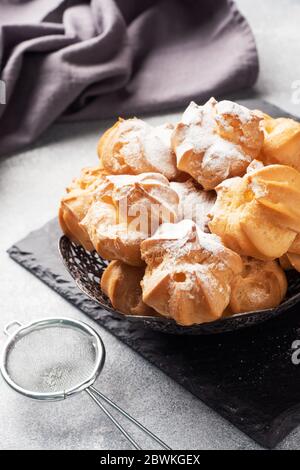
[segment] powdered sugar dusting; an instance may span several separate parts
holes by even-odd
[[[145,171],[146,166],[149,171],[153,171],[161,173],[170,179],[174,178],[177,173],[176,162],[176,158],[171,148],[171,143],[172,125],[168,124],[156,127],[153,127],[141,120],[137,119],[124,120],[120,124],[120,141],[122,145],[121,153],[125,158],[127,164],[135,171]]]
[[[192,220],[184,220],[176,224],[163,224],[152,237],[143,242],[141,246],[142,256],[147,264],[145,275],[142,285],[144,301],[164,315],[172,317],[180,323],[185,324],[200,323],[220,316],[228,304],[230,296],[231,282],[235,273],[241,272],[241,260],[239,256],[224,246],[218,236],[202,232]],[[158,296],[161,288],[164,292],[162,299]],[[186,307],[182,302],[183,298],[189,301]]]
[[[229,251],[222,243],[221,239],[217,235],[203,232],[192,220],[184,219],[176,224],[170,223],[165,223],[160,226],[150,240],[159,240],[162,242],[170,241],[173,253],[175,257],[180,256],[189,252],[197,245],[199,249],[203,249],[212,254],[217,255],[223,253],[227,250]],[[177,241],[177,244],[174,245],[173,241]]]
[[[177,161],[180,168],[180,163],[183,156],[191,151],[191,156],[185,164],[186,168],[182,167],[183,170],[188,172],[196,179],[207,189],[214,186],[224,179],[230,176],[232,171],[237,172],[242,172],[248,166],[252,159],[251,155],[248,155],[242,147],[242,141],[238,144],[224,138],[219,132],[218,123],[222,122],[222,126],[229,125],[226,120],[227,115],[237,116],[242,125],[248,122],[252,119],[251,111],[244,107],[229,101],[222,101],[218,104],[215,99],[211,99],[203,106],[198,106],[196,103],[192,102],[183,114],[182,121],[183,127],[179,124],[176,129],[179,141],[176,150]]]
[[[221,115],[222,118],[225,115],[229,115],[236,116],[242,124],[246,124],[252,120],[252,115],[251,111],[247,108],[234,102],[228,100],[225,100],[221,101],[216,104],[216,108],[217,114]]]
[[[202,231],[209,231],[207,225],[209,220],[208,216],[216,200],[216,194],[212,191],[204,191],[196,187],[192,179],[182,183],[176,182],[170,183],[171,188],[175,190],[179,197],[178,216],[178,221],[185,219],[191,219],[197,224]]]
[[[151,126],[143,137],[143,147],[145,156],[153,168],[169,177],[170,179],[175,177],[177,170],[175,162],[175,155],[171,149],[171,140],[172,128],[167,125],[152,128]]]

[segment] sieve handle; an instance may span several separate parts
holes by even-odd
[[[151,438],[155,441],[163,448],[167,450],[172,450],[169,446],[160,439],[138,421],[130,415],[125,411],[109,398],[92,386],[88,387],[94,394],[99,396],[101,398],[108,404],[130,421],[142,431]]]
[[[101,409],[104,413],[112,422],[126,438],[134,447],[137,450],[141,450],[141,448],[135,441],[119,423],[103,405],[91,392],[89,388],[85,390],[88,394]]]
[[[13,328],[15,326],[19,327],[16,329],[19,329],[23,327],[23,325],[18,321],[14,320],[6,325],[3,330],[4,334],[8,336],[11,336],[12,332],[10,332],[11,328]]]

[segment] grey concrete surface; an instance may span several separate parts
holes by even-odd
[[[53,127],[31,149],[0,161],[0,298],[1,306],[0,327],[0,350],[5,340],[1,332],[4,325],[14,318],[24,322],[48,316],[67,316],[87,321],[96,325],[34,277],[8,258],[6,250],[11,244],[46,222],[56,214],[58,201],[67,183],[82,167],[96,162],[96,144],[99,135],[111,122],[95,122],[70,125],[60,124]],[[154,367],[102,329],[97,326],[107,348],[107,362],[96,385],[161,437],[174,449],[254,449],[260,447]],[[0,379],[0,449],[128,449],[129,445],[84,393],[63,402],[51,403],[36,402],[21,396],[13,391]],[[300,3],[296,0],[238,0],[238,4],[249,19],[257,39],[261,62],[261,73],[256,88],[257,93],[296,114],[300,114],[300,110],[291,101],[291,81],[300,79],[299,56],[300,31],[298,25],[300,10]],[[300,449],[300,427],[278,446],[283,449]],[[144,447],[150,448],[149,442],[131,428]],[[166,118],[161,116],[149,119],[160,122]],[[167,117],[175,121],[176,114]]]
[[[299,0],[236,0],[238,7],[248,20],[255,36],[260,60],[260,74],[255,89],[258,95],[271,102],[277,105],[296,116],[300,115],[300,62],[299,58],[300,48],[299,44],[300,32],[299,24],[300,18],[300,4]],[[296,92],[293,86],[297,87],[298,93]]]

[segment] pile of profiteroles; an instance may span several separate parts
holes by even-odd
[[[224,316],[276,307],[285,297],[287,286],[285,270],[292,269],[300,270],[300,123],[286,118],[275,119],[257,110],[251,110],[231,101],[217,101],[213,97],[202,107],[192,102],[184,112],[179,122],[154,127],[138,118],[120,120],[101,137],[98,146],[99,162],[97,166],[83,169],[80,176],[72,181],[60,203],[59,218],[63,232],[74,242],[110,261],[101,279],[101,287],[116,310],[131,315],[158,315],[174,319],[178,324],[187,325],[213,321]]]

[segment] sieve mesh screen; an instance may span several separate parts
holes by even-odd
[[[96,358],[96,348],[95,341],[92,336],[77,328],[69,326],[60,326],[47,325],[31,331],[18,338],[11,344],[7,356],[6,370],[11,379],[19,386],[31,392],[46,393],[54,393],[69,390],[80,385],[89,379],[93,375]]]

